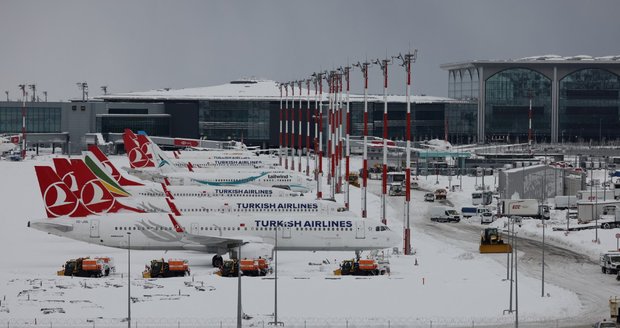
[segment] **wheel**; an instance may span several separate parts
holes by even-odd
[[[601,229],[611,229],[611,225],[608,223],[603,223],[601,227],[603,228]]]
[[[606,274],[608,273],[607,270],[607,269],[608,268],[604,267],[603,266],[602,271],[605,275]]]
[[[212,259],[212,266],[215,267],[219,267],[223,264],[223,260],[221,256],[219,255],[214,255]]]

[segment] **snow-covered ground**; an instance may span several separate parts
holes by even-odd
[[[336,277],[332,274],[341,260],[354,257],[352,252],[278,252],[278,319],[288,326],[399,326],[403,327],[503,325],[513,323],[515,314],[505,313],[509,306],[509,283],[506,279],[506,254],[478,254],[480,223],[467,220],[454,224],[430,224],[427,215],[429,207],[437,204],[423,202],[423,189],[412,192],[411,212],[413,256],[394,255],[390,249],[384,252],[391,264],[391,275],[367,278],[353,277]],[[55,326],[87,324],[119,323],[127,314],[127,251],[82,243],[45,234],[26,227],[27,220],[46,216],[32,166],[52,164],[48,156],[19,163],[0,161],[2,212],[3,226],[0,230],[0,326],[28,322],[46,323],[54,320]],[[189,252],[131,251],[132,319],[142,325],[167,326],[181,322],[185,327],[220,326],[235,326],[237,306],[237,279],[218,277],[210,264],[212,254]],[[532,326],[570,326],[572,322],[583,323],[587,308],[576,292],[549,283],[544,287],[549,297],[540,297],[540,275],[525,270],[519,272],[519,322]],[[244,326],[258,326],[274,319],[274,280],[271,274],[265,278],[243,277],[242,282],[242,311],[253,318],[245,321]],[[54,274],[68,258],[102,255],[115,257],[117,272],[112,277],[96,279],[58,277]],[[593,231],[572,232],[568,235],[546,229],[546,241],[589,255],[594,261],[600,251],[615,248],[615,230],[599,230],[600,244],[592,243]],[[192,273],[191,277],[146,280],[141,278],[141,271],[152,258],[188,258]],[[449,192],[448,199],[457,209],[470,204],[476,178],[464,176],[461,183],[455,176],[450,183],[446,177],[429,176],[420,178],[421,188],[429,190],[459,183],[463,191]],[[391,229],[402,232],[404,197],[388,197],[387,218]],[[368,203],[369,216],[379,218],[380,208],[380,181],[370,181]],[[540,221],[526,220],[519,230],[520,235],[540,239]],[[351,186],[351,210],[360,214],[360,189]],[[460,239],[437,233],[437,227],[462,232]],[[617,284],[609,275],[609,296],[618,295]],[[564,214],[560,211],[554,214],[549,224],[562,224]],[[120,167],[127,166],[127,158],[112,156],[112,161]],[[352,169],[361,168],[361,158],[352,158]],[[607,299],[600,299],[601,308],[607,307]],[[493,177],[486,177],[485,184],[493,184]],[[336,200],[343,202],[343,195],[339,194]]]

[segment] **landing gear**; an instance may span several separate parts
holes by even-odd
[[[223,262],[223,260],[222,256],[218,255],[214,255],[212,259],[212,263],[213,267],[218,267],[222,266]]]

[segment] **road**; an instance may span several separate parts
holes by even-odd
[[[520,322],[521,327],[539,327],[543,326],[556,327],[591,327],[592,323],[609,317],[608,300],[611,295],[619,292],[613,290],[617,283],[614,275],[603,275],[599,266],[588,257],[565,248],[545,243],[545,282],[573,291],[577,294],[583,306],[583,311],[574,315],[573,317],[546,323],[530,323]],[[435,223],[423,218],[411,218],[412,228],[418,233],[423,233],[456,246],[471,245],[472,241],[478,240],[482,226],[477,224],[459,223]],[[518,261],[519,274],[523,274],[533,277],[541,277],[542,247],[542,241],[523,238],[519,238],[517,245],[519,254]],[[395,218],[402,218],[402,197],[387,197],[387,206],[395,209],[400,212]],[[425,191],[417,191],[412,192],[412,206],[419,205]],[[370,192],[377,195],[381,193],[380,183],[375,183],[368,187]],[[450,205],[449,200],[442,205]],[[499,264],[506,265],[506,260]],[[413,199],[418,199],[416,204]]]

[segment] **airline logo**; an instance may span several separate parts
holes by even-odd
[[[231,190],[223,189],[215,189],[215,193],[224,195],[229,196],[235,196],[256,195],[272,195],[274,191],[270,190],[266,190],[246,189],[235,189]]]
[[[113,196],[108,192],[104,192],[103,187],[97,180],[91,180],[86,183],[83,187],[81,191],[80,198],[87,209],[92,213],[98,213],[107,212],[111,209],[114,204],[115,200]]]
[[[313,210],[318,209],[318,204],[314,203],[238,203],[237,206],[240,209],[304,209]]]
[[[254,220],[255,224],[255,227],[259,228],[263,227],[267,227],[271,228],[276,227],[293,228],[291,227],[308,228],[349,228],[353,226],[352,221],[348,220],[331,220],[327,221],[319,220],[311,220],[307,221],[297,220]]]
[[[70,215],[74,213],[78,206],[78,200],[74,195],[67,192],[67,188],[60,181],[49,185],[44,191],[43,196],[48,212],[55,217],[66,215]]]
[[[267,176],[269,177],[267,178],[272,179],[290,179],[290,176],[287,174],[271,174]]]
[[[149,166],[150,162],[150,161],[139,148],[135,147],[134,148],[130,150],[129,154],[128,154],[130,162],[134,167],[139,168],[144,168]]]
[[[158,155],[160,162],[158,166],[158,168],[160,168],[164,166],[165,165],[169,165],[171,164],[160,155]]]
[[[76,193],[79,189],[76,178],[73,172],[69,172],[62,176],[61,179],[69,188],[72,192]]]
[[[181,139],[174,138],[174,145],[181,146],[186,146],[195,147],[199,146],[199,142],[195,140]]]

